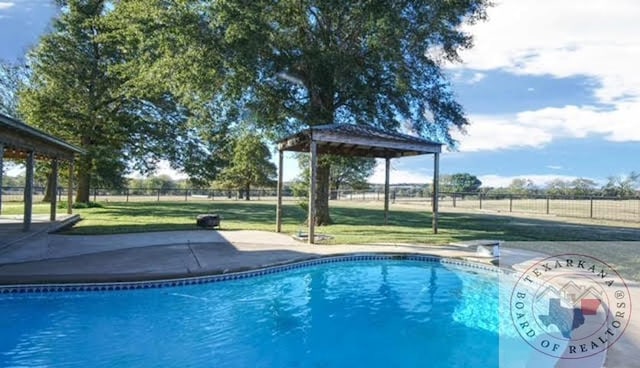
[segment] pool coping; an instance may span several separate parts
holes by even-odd
[[[211,272],[199,275],[175,277],[163,277],[156,275],[148,278],[140,277],[122,280],[122,274],[114,280],[92,281],[90,275],[86,277],[87,281],[6,284],[0,285],[0,295],[32,293],[79,292],[136,290],[161,288],[213,283],[250,278],[323,264],[354,261],[383,260],[400,260],[417,261],[467,267],[495,273],[503,273],[508,270],[486,262],[466,259],[469,257],[451,257],[420,253],[364,252],[349,253],[324,255],[266,265],[261,267],[242,268],[226,271]]]

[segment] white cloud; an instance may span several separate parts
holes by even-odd
[[[451,66],[454,74],[459,68],[468,68],[480,71],[498,69],[520,74],[557,77],[584,76],[592,78],[595,82],[595,96],[598,102],[608,105],[607,109],[584,105],[526,111],[510,117],[471,117],[472,125],[469,129],[469,137],[462,138],[462,147],[472,150],[504,148],[516,146],[540,146],[557,137],[584,137],[590,134],[600,134],[611,141],[640,141],[640,128],[634,123],[640,112],[640,73],[636,73],[640,60],[640,21],[640,3],[636,0],[618,0],[613,6],[610,1],[598,0],[580,1],[579,6],[573,1],[541,0],[504,0],[489,10],[489,20],[466,28],[475,37],[475,47],[462,53],[464,64]],[[499,141],[490,145],[486,139]],[[497,137],[511,135],[511,139]]]
[[[486,74],[478,72],[477,72],[473,74],[473,76],[465,83],[470,84],[474,84],[479,82],[482,80],[486,77]]]
[[[545,167],[553,170],[559,170],[563,169],[563,166],[559,165],[548,165]]]
[[[471,123],[467,130],[468,135],[455,131],[453,135],[460,143],[460,151],[469,152],[485,150],[495,150],[522,147],[541,147],[557,138],[583,138],[593,134],[602,135],[605,139],[618,142],[631,141],[640,141],[640,127],[636,121],[640,113],[640,98],[638,102],[618,102],[615,109],[604,110],[591,106],[579,106],[569,105],[558,108],[545,108],[537,110],[525,111],[509,116],[499,116],[473,115],[469,117]]]
[[[415,170],[410,170],[398,169],[394,167],[394,160],[391,161],[390,178],[390,184],[401,184],[405,183],[416,184],[431,183],[433,179],[432,174],[428,173],[419,172]],[[385,165],[384,160],[378,160],[376,167],[375,167],[373,175],[369,178],[368,182],[375,184],[384,184],[385,180]]]
[[[546,186],[551,180],[560,179],[566,181],[571,181],[579,178],[575,176],[545,174],[536,174],[512,176],[492,175],[484,175],[478,176],[482,183],[482,187],[508,187],[511,182],[515,179],[529,179],[537,186],[542,187]],[[601,182],[598,179],[588,178],[597,182]]]
[[[0,2],[0,10],[8,9],[14,6],[16,4],[12,2]]]
[[[516,118],[510,119],[502,117],[482,116],[470,116],[471,123],[467,129],[467,134],[462,134],[458,132],[453,132],[452,136],[460,142],[459,148],[461,152],[470,152],[488,150],[495,150],[522,147],[540,147],[552,140],[552,133],[534,125],[528,125],[519,123]]]

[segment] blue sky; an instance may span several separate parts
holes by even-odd
[[[640,74],[636,71],[640,62],[640,3],[636,0],[617,0],[615,6],[605,0],[569,1],[545,0],[498,0],[496,6],[489,10],[489,21],[466,27],[475,37],[475,47],[462,53],[463,63],[446,65],[453,87],[471,122],[466,133],[453,132],[459,143],[458,151],[443,153],[441,163],[441,173],[467,172],[478,175],[486,186],[507,185],[514,178],[529,178],[541,186],[553,178],[572,179],[578,177],[590,178],[602,183],[611,175],[624,175],[633,170],[640,171],[640,126],[637,120],[640,115]],[[56,11],[48,0],[0,0],[0,59],[13,60],[21,57],[47,28]],[[392,183],[410,182],[423,183],[432,181],[432,162],[430,156],[392,160]],[[296,163],[286,159],[285,179],[294,178],[298,172]],[[370,181],[383,182],[384,169],[380,164]],[[162,172],[174,173],[164,165]]]

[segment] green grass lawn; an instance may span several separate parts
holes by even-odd
[[[640,240],[640,229],[611,226],[569,223],[553,218],[527,218],[481,213],[444,212],[440,214],[440,232],[435,236],[431,229],[432,214],[419,206],[392,205],[387,226],[383,225],[383,211],[381,202],[364,203],[360,202],[332,202],[331,213],[334,224],[317,228],[317,232],[333,236],[332,243],[352,244],[357,243],[399,243],[440,244],[473,239],[495,239],[519,241],[611,241]],[[275,231],[275,204],[267,202],[223,201],[185,202],[104,202],[102,208],[75,209],[73,213],[79,213],[84,219],[69,230],[67,234],[107,234],[137,232],[195,229],[195,216],[202,213],[214,213],[222,215],[222,228],[226,230],[258,230]],[[283,206],[283,232],[292,234],[301,230],[306,232],[306,212],[296,204],[288,203]],[[3,205],[3,215],[22,214],[22,204],[10,204]],[[48,204],[35,204],[33,213],[48,213]]]
[[[317,228],[317,232],[332,236],[331,244],[411,243],[416,244],[445,244],[457,241],[480,239],[496,239],[508,241],[531,241],[517,246],[530,250],[551,252],[556,254],[582,252],[608,261],[617,266],[624,276],[640,280],[640,256],[635,244],[618,241],[640,241],[640,228],[606,225],[580,224],[581,219],[539,218],[513,217],[493,214],[479,213],[445,212],[440,214],[440,232],[435,236],[431,229],[431,215],[424,206],[394,204],[391,208],[389,225],[383,225],[382,202],[332,202],[331,215],[336,224]],[[222,215],[222,230],[275,230],[275,204],[269,202],[219,201],[183,202],[103,202],[104,208],[75,209],[84,219],[65,233],[83,235],[196,229],[195,216],[202,213],[214,213]],[[306,230],[304,223],[307,214],[297,204],[289,203],[283,206],[283,232],[291,234]],[[22,214],[22,204],[3,204],[3,215]],[[542,241],[581,241],[579,249],[565,243],[538,243]],[[33,213],[48,213],[48,204],[35,204]],[[590,241],[605,241],[598,243],[587,243]]]
[[[549,220],[515,218],[507,216],[466,213],[440,213],[440,234],[434,235],[431,228],[432,216],[423,207],[393,206],[389,216],[389,224],[384,226],[382,203],[357,203],[332,203],[331,215],[335,225],[316,228],[318,232],[333,236],[335,243],[448,243],[454,241],[476,239],[529,240],[640,240],[640,231],[610,226],[604,227],[584,226]],[[275,204],[262,202],[206,202],[111,204],[104,208],[81,210],[87,219],[71,232],[81,233],[110,232],[118,226],[118,232],[160,230],[176,228],[185,229],[193,228],[196,215],[202,213],[219,213],[223,218],[223,228],[229,230],[249,229],[273,231],[275,227]],[[307,213],[296,204],[284,204],[283,209],[283,231],[288,234],[307,229],[305,223]]]

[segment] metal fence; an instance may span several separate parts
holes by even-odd
[[[466,193],[439,193],[439,207],[444,210],[449,208],[459,211],[484,211],[500,213],[513,213],[551,215],[566,217],[574,217],[631,222],[640,222],[640,197],[617,198],[613,197],[566,197],[496,194]],[[226,190],[199,188],[175,189],[140,189],[126,188],[118,190],[95,188],[90,191],[92,201],[101,202],[186,201],[224,201],[244,199],[245,193],[240,190]],[[390,203],[416,204],[430,209],[432,197],[428,191],[417,188],[391,188],[390,193]],[[384,193],[382,189],[361,191],[343,190],[332,192],[331,199],[338,201],[356,201],[375,202],[384,200]],[[250,191],[250,200],[265,201],[276,201],[276,188],[257,188]],[[2,187],[2,202],[23,202],[23,187]],[[291,189],[285,188],[283,192],[283,200],[287,201],[299,200]],[[41,201],[44,197],[44,187],[34,187],[34,202]],[[59,188],[58,193],[60,202],[66,197],[66,188]]]
[[[141,189],[134,189],[126,188],[118,189],[92,188],[90,191],[90,200],[96,202],[128,202],[167,201],[187,201],[210,200],[235,200],[244,199],[245,192],[241,190],[226,190],[199,188],[188,188],[184,189],[178,188],[165,189],[161,188]],[[24,197],[24,187],[2,187],[2,202],[22,202]],[[258,188],[250,190],[250,196],[251,200],[276,200],[276,188]],[[44,200],[45,187],[34,187],[34,194],[33,199],[35,203]],[[60,187],[57,191],[59,201],[66,198],[67,192],[66,188]],[[292,190],[287,189],[283,191],[284,199],[296,199],[293,194]]]
[[[441,208],[454,208],[462,210],[478,210],[505,213],[525,213],[549,215],[564,217],[573,217],[632,222],[640,222],[640,197],[628,197],[624,198],[610,197],[566,197],[550,196],[498,195],[451,193],[441,195],[439,202]]]

